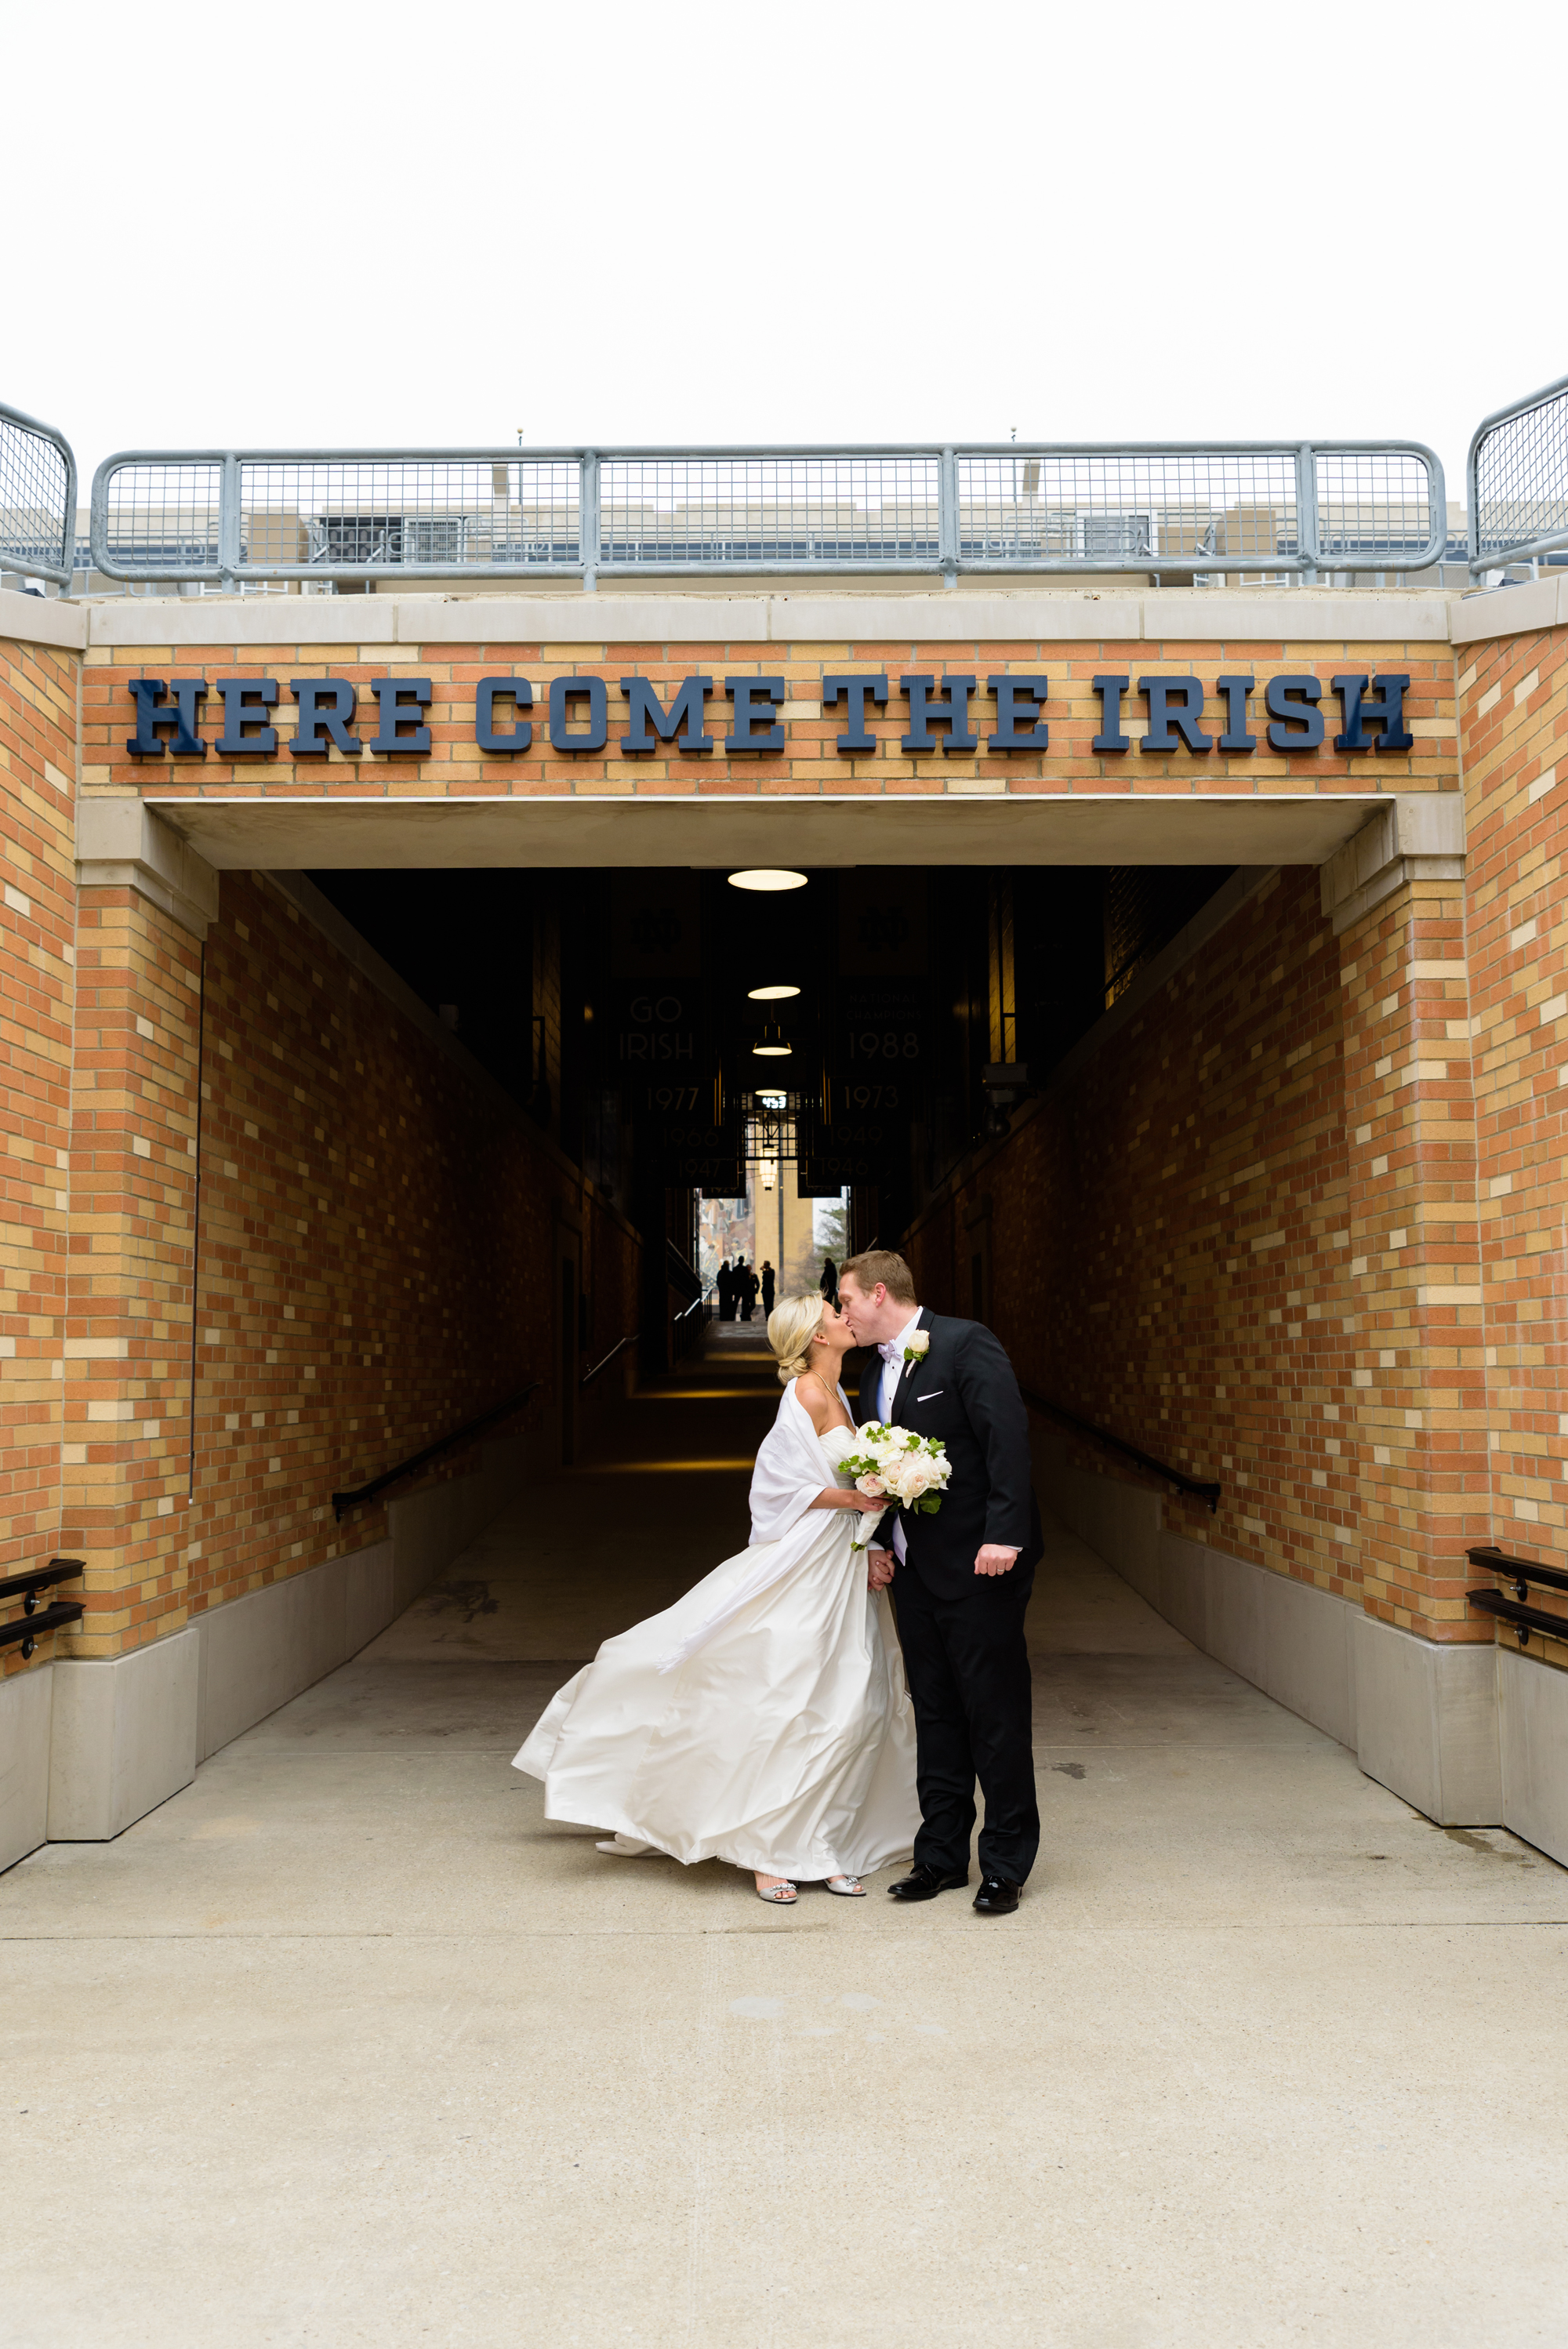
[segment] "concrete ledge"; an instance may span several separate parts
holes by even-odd
[[[332,1671],[375,1640],[506,1504],[524,1476],[540,1466],[548,1430],[485,1445],[479,1470],[389,1505],[389,1538],[222,1606],[199,1618],[195,1627],[201,1642],[199,1751],[204,1760]]]
[[[13,590],[0,589],[0,638],[15,642],[40,644],[63,649],[84,650],[88,639],[88,606],[54,597],[44,598]]]
[[[1494,1650],[1498,1681],[1503,1820],[1509,1828],[1563,1865],[1568,1866],[1568,1673],[1500,1645]]]
[[[49,1840],[102,1840],[116,1836],[192,1780],[197,1764],[199,1642],[194,1630],[186,1630],[116,1660],[57,1660],[52,1666],[53,1682],[47,1831]]]
[[[9,1676],[0,1686],[0,1870],[9,1868],[46,1840],[54,1663]]]
[[[1321,908],[1338,936],[1409,879],[1462,881],[1465,872],[1465,809],[1461,792],[1395,793],[1320,869]]]
[[[1267,1600],[1263,1611],[1263,1685],[1272,1697],[1353,1750],[1357,1748],[1357,1690],[1353,1643],[1355,1627],[1362,1619],[1358,1606],[1296,1581],[1253,1568],[1267,1586]]]
[[[1382,1632],[1349,1601],[1162,1528],[1162,1499],[1154,1492],[1068,1464],[1065,1438],[1036,1423],[1034,1454],[1038,1486],[1058,1516],[1194,1645],[1353,1751],[1367,1772],[1443,1824],[1487,1824],[1498,1820],[1495,1717],[1476,1657],[1490,1657],[1491,1650],[1444,1648],[1394,1633],[1413,1653],[1389,1656],[1374,1641],[1360,1670],[1362,1631]]]
[[[1067,1465],[1065,1437],[1056,1426],[1031,1415],[1031,1458],[1037,1492],[1069,1528],[1099,1552],[1149,1603],[1162,1612],[1161,1584],[1161,1506],[1157,1495],[1111,1478],[1096,1478]]]
[[[1374,644],[1399,649],[1448,644],[1453,598],[1433,590],[1282,590],[1272,593],[1149,587],[1140,578],[1061,578],[1055,586],[970,575],[948,591],[929,578],[811,584],[748,583],[745,592],[678,578],[642,587],[607,580],[599,592],[475,589],[327,597],[113,597],[81,606],[92,647],[177,648],[186,645],[352,645],[377,661],[397,647],[410,661],[420,646],[459,643],[511,648],[555,644],[599,649],[610,644],[849,644],[1119,642],[1323,645],[1346,650]],[[61,607],[15,596],[41,612]]]
[[[77,801],[76,871],[78,886],[114,886],[132,889],[203,941],[219,911],[219,875],[199,853],[137,797],[81,794]]]
[[[204,1760],[339,1665],[390,1621],[390,1542],[352,1557],[339,1558],[211,1610],[195,1619],[201,1652],[199,1759]],[[362,1604],[356,1610],[356,1629],[371,1619],[366,1637],[349,1644],[348,1588],[353,1569],[360,1585],[377,1584],[377,1568],[386,1604],[378,1619]]]
[[[179,1634],[115,1660],[62,1660],[0,1684],[0,1867],[9,1866],[45,1841],[107,1840],[190,1783],[199,1764],[368,1645],[511,1498],[522,1477],[542,1465],[550,1433],[542,1430],[486,1446],[477,1471],[391,1504],[389,1538],[209,1611]]]
[[[1429,1642],[1360,1613],[1354,1627],[1358,1759],[1364,1771],[1442,1826],[1488,1826],[1504,1820],[1494,1645]]]
[[[1543,630],[1568,623],[1568,577],[1559,574],[1452,600],[1450,610],[1451,640],[1456,647]]]

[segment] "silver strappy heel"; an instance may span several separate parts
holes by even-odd
[[[793,1905],[798,1898],[797,1889],[794,1883],[786,1878],[769,1888],[755,1887],[758,1898],[770,1905]]]
[[[841,1897],[858,1898],[865,1897],[865,1888],[858,1878],[847,1875],[838,1875],[825,1879],[826,1889]]]

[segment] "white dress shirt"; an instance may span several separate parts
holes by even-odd
[[[908,1365],[903,1360],[903,1351],[920,1325],[920,1315],[918,1310],[894,1341],[899,1350],[899,1356],[892,1362],[883,1362],[882,1381],[879,1392],[879,1416],[884,1423],[888,1423],[898,1383]],[[906,1547],[903,1520],[901,1516],[893,1518],[892,1546],[900,1565],[904,1561]],[[875,1540],[882,1544],[885,1537],[880,1526]],[[1016,1547],[1012,1551],[1015,1557],[1019,1554]]]
[[[899,1382],[907,1366],[902,1353],[920,1326],[920,1313],[918,1309],[893,1342],[899,1350],[892,1361],[882,1361],[879,1400],[879,1417],[884,1424],[888,1423]],[[897,1561],[902,1564],[905,1559],[906,1545],[902,1517],[895,1516],[892,1520],[892,1545]],[[873,1539],[882,1543],[885,1539],[885,1518]]]
[[[920,1326],[920,1314],[918,1309],[893,1341],[899,1350],[894,1360],[882,1361],[881,1384],[879,1392],[879,1417],[883,1423],[888,1423],[898,1384],[908,1364],[903,1360],[903,1352]]]

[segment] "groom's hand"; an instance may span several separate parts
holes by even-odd
[[[893,1577],[895,1561],[893,1553],[889,1550],[872,1547],[867,1551],[868,1586],[873,1589],[883,1588],[890,1584]]]
[[[1010,1570],[1019,1554],[1018,1549],[992,1544],[982,1545],[976,1556],[975,1570],[978,1576],[999,1576]]]

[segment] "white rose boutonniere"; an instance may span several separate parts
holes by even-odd
[[[923,1360],[929,1350],[930,1333],[924,1330],[916,1330],[903,1350],[903,1358],[905,1362],[917,1362]]]

